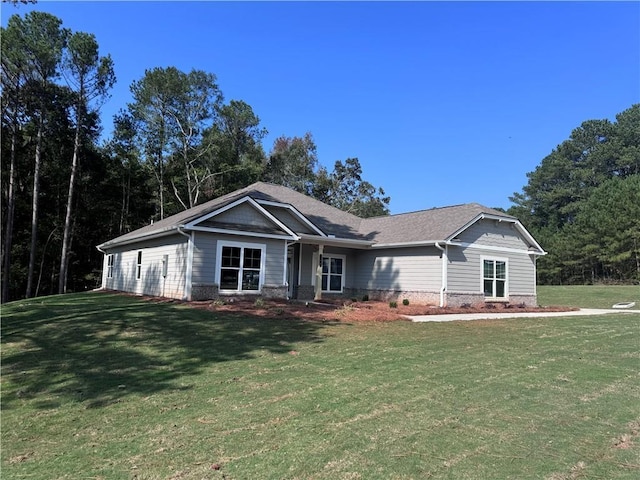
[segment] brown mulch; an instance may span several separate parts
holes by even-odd
[[[167,302],[186,305],[195,308],[232,315],[266,318],[291,319],[328,322],[381,322],[408,321],[407,316],[441,314],[500,312],[506,313],[568,311],[576,309],[568,307],[528,307],[523,305],[501,304],[493,304],[471,305],[463,307],[447,307],[441,308],[433,305],[417,304],[404,305],[399,301],[396,308],[392,308],[388,302],[380,301],[326,300],[319,302],[290,301],[275,299],[254,299],[232,298],[220,300],[193,301],[189,302],[151,297],[145,297],[148,301]]]

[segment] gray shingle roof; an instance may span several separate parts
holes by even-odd
[[[445,240],[481,213],[513,218],[503,213],[475,203],[365,219],[360,218],[285,187],[262,182],[258,182],[244,188],[189,209],[104,243],[99,247],[107,248],[111,245],[130,242],[142,237],[159,235],[173,231],[178,227],[196,219],[246,196],[255,199],[290,204],[326,234],[350,240],[369,240],[376,243],[400,243]]]
[[[360,229],[367,232],[369,237],[376,243],[403,243],[445,240],[450,238],[455,233],[480,214],[496,215],[507,218],[514,218],[499,211],[474,203],[423,210],[409,213],[363,219]]]

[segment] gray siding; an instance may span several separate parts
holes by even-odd
[[[209,219],[199,223],[198,226],[214,226],[219,223],[243,225],[258,227],[265,227],[271,229],[275,228],[277,226],[265,217],[264,214],[258,211],[251,205],[247,203],[243,203],[231,209],[214,216]]]
[[[356,266],[357,258],[353,250],[343,248],[329,247],[324,247],[324,255],[340,255],[345,257],[344,272],[344,288],[354,288],[357,267]],[[314,277],[316,273],[313,269],[313,254],[316,247],[315,245],[302,244],[302,253],[299,282],[300,285],[311,285],[315,282]]]
[[[318,233],[313,230],[305,223],[304,223],[288,209],[268,205],[263,207],[276,218],[291,230],[298,233],[316,234]]]
[[[283,277],[285,265],[285,241],[276,239],[267,239],[256,237],[250,237],[199,232],[195,232],[192,279],[193,285],[214,285],[217,265],[216,257],[218,241],[223,241],[244,243],[261,244],[266,246],[265,273],[264,285],[269,286],[283,286]]]
[[[176,235],[138,243],[133,248],[129,246],[117,248],[107,252],[114,255],[113,278],[107,278],[106,259],[104,273],[105,279],[104,284],[105,288],[139,294],[179,298],[183,298],[186,274],[187,239],[180,235]],[[141,279],[136,278],[138,251],[142,251],[142,264]],[[162,263],[164,255],[168,255],[168,265],[166,279],[162,275]]]
[[[354,270],[354,288],[369,289],[377,289],[403,291],[428,291],[439,290],[441,283],[442,261],[440,257],[440,251],[433,247],[415,247],[411,248],[378,250],[363,251],[358,254]]]
[[[509,295],[535,295],[535,266],[533,257],[525,253],[507,252],[474,248],[462,248],[449,246],[447,291],[451,293],[482,293],[482,266],[481,261],[482,257],[499,258],[506,258],[508,263],[507,279]]]
[[[463,242],[496,247],[526,250],[531,246],[525,241],[512,223],[504,222],[500,222],[493,220],[484,219],[477,222],[471,226],[459,235],[460,240]]]

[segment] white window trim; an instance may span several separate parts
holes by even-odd
[[[107,278],[113,278],[114,262],[115,262],[113,254],[108,254],[107,257]]]
[[[218,285],[220,293],[229,294],[260,294],[265,280],[266,254],[266,244],[249,243],[245,242],[223,241],[221,240],[217,242],[216,255],[215,282]],[[226,289],[222,289],[220,286],[220,280],[222,265],[221,266],[222,251],[223,247],[234,247],[243,249],[242,254],[243,259],[245,248],[256,249],[261,249],[261,258],[258,290]]]
[[[142,278],[143,253],[143,251],[139,249],[136,253],[136,280],[141,280]]]
[[[341,287],[339,291],[335,290],[322,290],[323,293],[343,293],[345,284],[346,274],[346,255],[337,254],[333,254],[329,253],[329,254],[324,253],[322,256],[322,259],[329,258],[329,259],[334,258],[343,260],[342,262]],[[330,283],[328,278],[327,287],[329,287]],[[322,276],[326,275],[323,272]]]
[[[509,259],[505,257],[485,256],[484,255],[480,257],[480,291],[484,297],[485,301],[494,301],[498,302],[503,301],[508,301],[509,295]],[[505,293],[504,297],[490,297],[484,296],[484,264],[485,260],[489,261],[500,262],[505,262]],[[495,288],[494,291],[495,294]]]

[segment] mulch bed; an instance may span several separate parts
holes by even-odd
[[[495,312],[511,313],[528,312],[572,311],[576,308],[555,306],[551,307],[528,307],[523,305],[501,304],[492,304],[472,305],[461,307],[438,307],[433,305],[417,304],[403,305],[400,301],[395,309],[391,307],[388,302],[376,301],[328,300],[318,302],[289,301],[276,299],[256,299],[230,298],[222,300],[193,301],[189,302],[153,297],[144,297],[150,301],[187,305],[191,307],[229,315],[248,316],[262,318],[292,319],[328,322],[379,322],[410,321],[406,316],[424,315]]]

